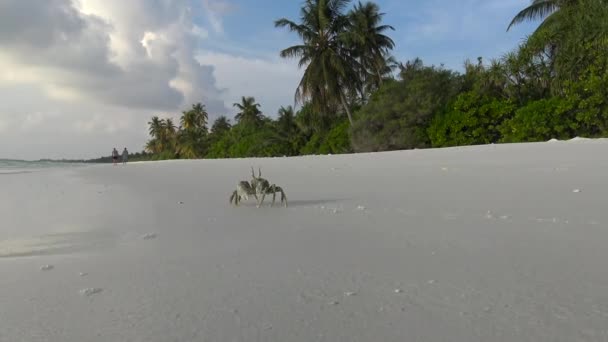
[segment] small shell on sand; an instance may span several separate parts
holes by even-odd
[[[571,192],[575,193],[579,193],[582,191],[579,189],[575,189]]]
[[[86,288],[81,290],[80,289],[80,294],[84,296],[91,296],[99,293],[103,291],[103,289],[99,288]]]
[[[41,267],[40,270],[43,271],[50,271],[50,270],[54,269],[54,266],[52,265],[45,265]]]
[[[356,292],[345,292],[345,296],[351,297],[349,296],[355,296],[356,294]]]

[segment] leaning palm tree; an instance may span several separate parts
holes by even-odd
[[[513,26],[521,23],[527,21],[543,20],[543,21],[536,31],[537,32],[541,29],[552,25],[552,22],[556,20],[557,14],[561,8],[566,6],[575,5],[581,2],[581,0],[532,0],[530,5],[519,12],[512,20],[507,29],[507,31]]]
[[[283,49],[280,54],[282,58],[299,58],[299,68],[305,67],[304,73],[295,93],[295,103],[303,103],[310,101],[315,109],[327,112],[335,102],[340,103],[347,115],[352,126],[353,121],[346,95],[354,89],[358,89],[359,77],[358,72],[359,64],[343,38],[348,25],[348,17],[343,13],[350,0],[306,0],[300,14],[300,23],[284,18],[275,21],[275,27],[285,27],[299,36],[303,43]]]
[[[247,97],[243,96],[240,103],[234,103],[233,106],[239,109],[239,112],[235,115],[235,119],[240,123],[242,122],[246,123],[255,124],[259,124],[263,120],[262,113],[259,109],[260,105],[256,102],[254,97]]]

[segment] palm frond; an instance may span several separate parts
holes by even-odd
[[[559,4],[557,0],[533,0],[532,4],[518,13],[512,20],[507,29],[507,31],[513,26],[517,24],[521,23],[525,21],[530,21],[539,20],[545,18],[554,12],[559,9]]]

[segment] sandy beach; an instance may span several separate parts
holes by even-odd
[[[174,161],[48,169],[27,173],[0,174],[0,216],[0,342],[171,341],[608,341],[608,149],[608,140],[579,140],[563,142],[482,146],[351,155],[258,159]],[[270,199],[259,209],[252,198],[239,207],[228,205],[229,196],[238,181],[250,179],[250,166],[261,167],[263,176],[285,189],[290,206],[269,208]]]

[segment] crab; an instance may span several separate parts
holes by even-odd
[[[283,189],[281,187],[274,184],[270,184],[267,180],[263,179],[258,179],[258,181],[255,188],[255,192],[256,198],[259,198],[257,206],[258,208],[262,205],[266,195],[272,194],[273,198],[272,199],[271,207],[274,206],[276,198],[276,192],[281,193],[281,203],[286,207],[288,206],[287,199]],[[261,198],[257,197],[261,195]]]
[[[251,182],[243,181],[238,182],[236,190],[232,194],[230,198],[230,203],[233,203],[238,206],[239,202],[243,199],[247,200],[250,195],[256,198],[258,209],[262,205],[266,195],[272,194],[273,196],[271,207],[274,206],[276,198],[276,193],[281,193],[281,202],[286,208],[288,205],[286,196],[283,189],[275,184],[272,184],[261,176],[261,169],[258,170],[258,176],[256,177],[253,167],[251,168],[252,174],[252,178]]]
[[[230,197],[229,202],[232,204],[234,201],[234,205],[238,206],[241,200],[249,200],[249,195],[253,195],[256,199],[258,199],[256,195],[255,190],[248,181],[241,181],[237,184],[237,188],[233,192]]]

